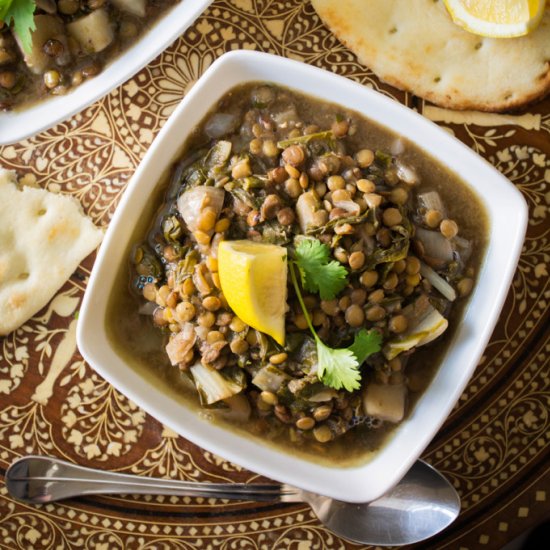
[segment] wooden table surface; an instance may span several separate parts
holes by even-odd
[[[207,67],[224,52],[241,48],[268,51],[327,69],[372,87],[415,109],[444,127],[493,164],[520,189],[529,204],[530,218],[522,255],[501,318],[478,368],[452,414],[422,456],[450,479],[461,495],[462,511],[456,522],[443,533],[416,547],[430,549],[496,549],[550,516],[549,283],[550,98],[513,115],[450,112],[436,108],[382,83],[329,33],[306,0],[217,0],[176,43],[128,82],[71,119],[34,138],[0,149],[0,165],[17,171],[19,175],[32,174],[40,186],[76,196],[95,223],[106,227],[133,171],[170,113]],[[260,477],[195,446],[151,418],[92,371],[76,350],[75,331],[77,314],[93,262],[94,256],[87,258],[47,307],[18,330],[0,340],[0,476],[14,459],[30,453],[54,455],[87,465],[141,474],[194,480],[251,481]],[[34,508],[11,500],[2,481],[0,485],[0,549],[118,549],[149,548],[208,549],[290,549],[297,550],[361,548],[325,531],[306,505],[278,505],[161,497],[93,497]]]

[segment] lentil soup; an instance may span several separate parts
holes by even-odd
[[[142,219],[150,226],[135,228],[128,265],[121,266],[108,308],[108,333],[119,354],[148,377],[210,419],[316,461],[345,467],[365,460],[382,445],[390,432],[406,417],[431,380],[450,343],[482,263],[486,243],[487,219],[481,202],[465,183],[414,145],[353,111],[282,88],[262,83],[248,83],[227,93],[188,139],[170,174],[158,184],[157,199]],[[220,274],[218,249],[221,241],[253,242],[279,246],[288,260],[287,296],[283,343],[248,324],[235,313]],[[324,287],[332,273],[338,273],[338,283]],[[307,249],[316,253],[316,259],[306,256]]]

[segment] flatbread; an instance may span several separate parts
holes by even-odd
[[[339,39],[357,55],[358,59],[384,81],[447,108],[495,111],[514,109],[540,98],[550,92],[550,10],[548,6],[538,28],[526,36],[506,39],[485,38],[468,32],[453,23],[442,1],[424,0],[312,0],[312,4],[322,20]]]
[[[16,329],[48,303],[57,291],[76,269],[80,262],[98,246],[104,234],[83,213],[80,203],[71,197],[51,193],[43,189],[24,187],[20,190],[14,173],[0,168],[0,335],[5,335]]]

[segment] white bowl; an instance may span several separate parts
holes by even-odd
[[[398,482],[431,441],[458,399],[474,371],[495,326],[517,263],[526,229],[527,207],[519,191],[489,164],[449,134],[418,114],[394,101],[347,79],[298,62],[262,53],[239,51],[223,55],[209,68],[173,113],[143,159],[120,203],[99,252],[85,296],[79,319],[77,341],[81,353],[97,372],[150,414],[183,436],[206,449],[267,477],[346,501],[363,502],[377,498]],[[107,336],[105,325],[107,300],[115,278],[116,266],[127,261],[126,254],[134,228],[152,195],[157,181],[174,160],[187,136],[223,94],[234,86],[248,81],[267,81],[282,85],[352,109],[410,139],[462,178],[479,196],[488,213],[490,235],[485,259],[479,273],[478,281],[454,338],[434,379],[409,416],[394,432],[387,444],[368,463],[348,468],[324,466],[273,448],[207,421],[172,395],[164,392],[127,364],[117,355]]]
[[[32,136],[53,126],[71,117],[99,99],[138,72],[166,48],[191,25],[213,0],[183,0],[159,18],[150,31],[146,32],[136,43],[106,66],[102,72],[95,77],[86,81],[63,96],[51,96],[25,109],[6,112],[0,112],[0,145],[11,144]]]

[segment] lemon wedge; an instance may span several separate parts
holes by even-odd
[[[545,5],[545,0],[444,0],[446,7],[455,23],[472,33],[487,37],[507,38],[525,35],[536,28],[543,16]]]
[[[221,241],[218,250],[218,270],[222,291],[230,307],[239,318],[250,326],[273,337],[280,345],[284,345],[285,337],[285,315],[287,295],[287,249],[276,245],[245,240],[237,241]]]

